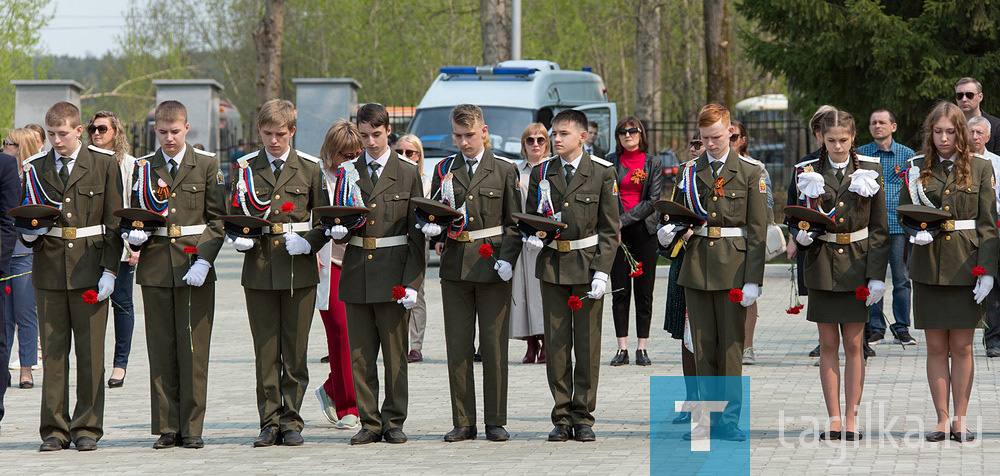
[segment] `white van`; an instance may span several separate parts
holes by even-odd
[[[564,71],[554,62],[539,60],[504,61],[497,66],[467,66],[441,67],[439,76],[434,80],[417,107],[407,131],[421,138],[425,151],[425,173],[430,174],[438,160],[458,152],[452,141],[450,112],[454,106],[465,103],[478,105],[483,109],[485,121],[488,126],[494,155],[518,160],[520,153],[520,139],[525,126],[537,121],[548,127],[555,114],[566,109],[579,109],[586,113],[589,120],[597,122],[599,126],[597,145],[606,150],[613,150],[612,128],[617,124],[616,104],[607,102],[607,94],[602,77],[588,71]]]

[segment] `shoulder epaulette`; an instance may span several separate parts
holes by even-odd
[[[218,154],[214,153],[205,151],[200,149],[194,148],[193,147],[193,151],[196,153],[210,157],[214,157]]]
[[[115,152],[105,149],[99,148],[93,145],[88,145],[89,150],[104,154],[113,156]]]
[[[154,156],[155,154],[155,152],[153,152],[137,158],[135,159],[138,160],[148,159]]]
[[[319,158],[306,153],[300,151],[296,149],[296,152],[299,157],[310,161],[314,163],[319,163],[322,161]]]
[[[990,159],[981,154],[972,154],[972,155],[981,159],[989,161]]]
[[[259,154],[259,150],[258,150],[251,152],[244,155],[238,158],[237,161],[242,160],[249,160],[255,158]]]
[[[24,159],[24,162],[27,163],[40,158],[45,157],[48,153],[48,151],[43,151]]]
[[[697,159],[692,159],[690,160],[685,162],[680,165],[684,167],[688,167],[695,166],[697,163]]]
[[[515,163],[511,160],[507,158],[495,155],[494,154],[494,158],[508,163],[512,165],[515,165]]]
[[[880,159],[877,157],[868,156],[858,154],[860,155],[857,155],[859,161],[867,162],[872,163],[880,163]]]
[[[410,165],[414,167],[418,166],[417,165],[416,163],[409,160],[404,157],[400,156],[397,155],[397,158],[403,162]]]
[[[801,168],[818,161],[819,159],[817,158],[813,158],[815,159],[811,159],[795,164],[794,168]]]
[[[601,158],[599,158],[595,156],[590,156],[592,161],[605,167],[611,167],[614,165],[613,164]]]
[[[738,155],[740,159],[751,164],[759,166],[763,166],[763,163],[757,160],[747,156],[742,155]]]

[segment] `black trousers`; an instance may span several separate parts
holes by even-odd
[[[642,263],[643,274],[635,278],[628,277],[631,271],[624,253],[619,247],[611,272],[611,290],[622,289],[612,295],[612,306],[616,337],[627,337],[631,298],[634,293],[636,320],[636,334],[638,338],[648,338],[649,334],[652,312],[653,291],[654,287],[658,245],[656,236],[648,233],[643,220],[621,228],[621,241],[628,248],[634,259]]]

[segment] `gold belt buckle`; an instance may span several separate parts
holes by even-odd
[[[62,235],[62,239],[72,240],[77,238],[77,227],[64,227],[61,229]]]
[[[941,226],[942,231],[951,232],[955,231],[955,221],[953,220],[945,220],[942,224],[942,228]]]
[[[571,248],[571,242],[568,240],[556,240],[557,250],[564,253],[572,251]]]
[[[839,245],[846,245],[851,243],[851,233],[837,233],[836,238],[836,243]]]
[[[274,234],[282,234],[283,232],[283,225],[279,223],[273,223],[271,226],[271,233]]]
[[[173,224],[169,226],[168,231],[168,236],[174,238],[181,237],[182,235],[181,228],[179,225]]]
[[[721,238],[722,236],[721,227],[708,227],[708,237],[711,238]]]
[[[363,240],[363,249],[369,250],[373,250],[376,249],[376,238],[374,237],[364,237]]]
[[[462,242],[470,242],[472,241],[470,237],[470,235],[468,231],[462,231],[457,235],[456,240]]]

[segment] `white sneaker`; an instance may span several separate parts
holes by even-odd
[[[323,387],[321,386],[316,389],[315,394],[320,402],[321,408],[327,420],[332,424],[339,425],[339,421],[337,417],[335,405],[326,393]]]
[[[360,423],[359,417],[352,414],[348,414],[341,418],[336,425],[337,429],[349,430],[358,427]]]
[[[745,365],[756,365],[756,360],[754,347],[747,347],[744,351],[743,355],[742,364]]]

